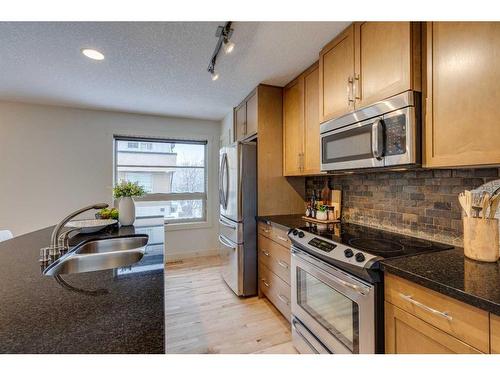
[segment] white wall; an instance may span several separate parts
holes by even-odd
[[[185,139],[207,139],[209,143],[208,210],[208,223],[186,230],[167,230],[167,253],[169,257],[177,258],[195,251],[204,253],[215,252],[217,248],[218,221],[217,188],[218,149],[220,138],[221,122],[164,117],[27,104],[0,102],[0,228],[8,228],[18,235],[52,225],[73,210],[95,202],[112,203],[113,165],[113,135],[148,136]]]
[[[221,123],[221,127],[220,144],[221,146],[225,146],[233,142],[233,113],[231,110],[231,112],[227,114],[224,118]]]

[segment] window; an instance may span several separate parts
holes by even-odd
[[[206,221],[207,185],[207,141],[158,140],[141,139],[125,137],[115,137],[115,183],[124,180],[136,182],[143,186],[147,192],[146,196],[136,200],[136,217],[164,216],[166,223],[178,223]]]

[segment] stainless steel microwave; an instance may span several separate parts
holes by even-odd
[[[340,170],[402,166],[417,166],[421,164],[421,152],[420,93],[412,91],[405,92],[343,116],[323,123],[320,127],[321,147],[321,170],[329,172]]]

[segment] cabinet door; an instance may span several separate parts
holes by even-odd
[[[354,88],[356,101],[356,107],[360,108],[413,88],[412,83],[412,24],[408,22],[361,22],[355,24],[356,54],[356,71]]]
[[[286,176],[301,174],[301,161],[303,149],[304,119],[304,77],[300,77],[285,87],[283,97],[283,174]]]
[[[353,110],[354,108],[351,89],[352,85],[349,83],[354,77],[354,26],[351,25],[320,52],[319,65],[320,69],[319,78],[320,121],[323,122],[340,116]]]
[[[385,350],[387,354],[478,354],[481,352],[469,345],[423,321],[416,317],[386,302],[385,305]]]
[[[242,103],[235,111],[235,128],[236,140],[240,140],[244,138],[246,135],[246,103]]]
[[[304,111],[304,145],[303,168],[303,174],[315,174],[320,172],[320,135],[319,108],[319,70],[317,66],[311,71],[306,73],[304,77],[304,94],[305,98]]]
[[[427,92],[425,154],[425,164],[429,167],[450,167],[500,164],[500,148],[498,144],[500,109],[500,66],[497,60],[500,55],[500,22],[435,22],[427,24]]]
[[[500,316],[494,315],[495,314],[490,314],[490,331],[491,349],[491,353],[498,354],[500,354]]]
[[[258,130],[258,120],[257,93],[256,93],[248,99],[246,105],[246,136],[257,134]]]

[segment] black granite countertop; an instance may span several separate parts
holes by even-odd
[[[289,215],[282,215],[262,216],[258,216],[257,219],[259,221],[268,223],[271,222],[280,226],[285,229],[297,228],[305,226],[307,222],[302,219],[303,214],[291,214]]]
[[[475,261],[465,257],[461,248],[451,250],[417,255],[409,257],[386,260],[382,262],[383,270],[414,282],[428,288],[500,316],[500,263],[487,263]]]
[[[165,353],[164,310],[164,230],[163,219],[136,220],[135,226],[109,228],[96,234],[76,236],[70,243],[74,244],[90,238],[102,238],[138,234],[148,234],[149,238],[144,257],[138,262],[128,267],[62,276],[69,287],[61,285],[52,277],[42,275],[39,260],[39,249],[49,244],[52,227],[34,232],[0,243],[0,353]]]

